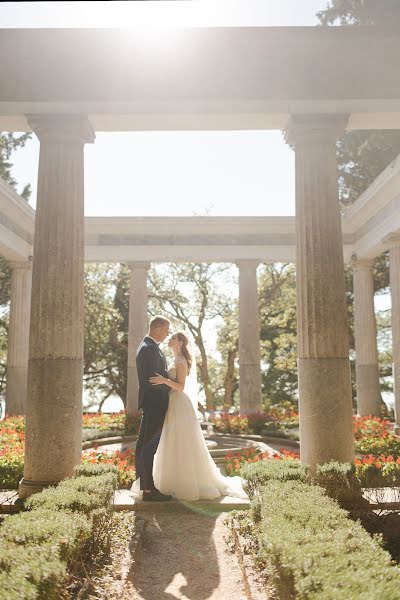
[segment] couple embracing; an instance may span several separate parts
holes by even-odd
[[[193,400],[189,396],[190,392],[188,384],[191,374],[193,382],[193,351],[189,346],[188,338],[183,332],[175,332],[170,335],[170,324],[167,318],[158,316],[151,319],[149,331],[139,346],[136,359],[139,382],[139,398],[138,407],[143,411],[141,425],[136,448],[136,467],[138,478],[133,487],[136,494],[141,495],[144,501],[167,501],[173,498],[190,501],[202,499],[213,499],[223,496],[247,497],[239,477],[224,477],[215,464],[208,450],[197,416]],[[165,357],[159,346],[169,335],[168,346],[173,354],[173,361],[169,369]]]

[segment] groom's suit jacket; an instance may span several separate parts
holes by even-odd
[[[143,413],[150,415],[154,425],[159,421],[161,430],[164,419],[168,406],[170,388],[164,384],[160,385],[153,385],[149,382],[149,378],[157,373],[168,378],[166,358],[155,341],[146,336],[141,343],[137,351],[136,361],[139,384],[139,389],[138,408],[143,409]]]

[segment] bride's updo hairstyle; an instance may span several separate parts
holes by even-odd
[[[176,335],[179,342],[182,342],[181,350],[182,354],[186,360],[188,365],[188,374],[189,374],[192,364],[192,358],[189,352],[188,347],[189,342],[188,339],[185,334],[181,332],[177,332]]]

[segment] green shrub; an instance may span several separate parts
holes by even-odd
[[[29,498],[25,505],[30,510],[7,518],[0,530],[0,600],[58,599],[68,574],[68,569],[73,571],[78,560],[83,556],[93,556],[93,553],[102,550],[109,537],[112,512],[112,499],[116,484],[115,467],[108,465],[104,468],[100,465],[93,465],[96,469],[76,469],[77,477],[64,480],[55,488],[49,488]]]
[[[384,600],[395,600],[399,597],[400,573],[390,562],[390,556],[359,524],[348,519],[347,514],[330,498],[326,496],[322,488],[298,481],[272,479],[260,491],[260,498],[256,503],[260,516],[258,523],[259,541],[261,559],[272,565],[274,581],[280,598],[324,600],[372,600],[376,598]]]
[[[7,518],[1,529],[1,537],[4,541],[12,543],[20,547],[32,544],[38,545],[51,541],[53,545],[62,560],[67,561],[74,558],[91,534],[91,528],[88,520],[84,515],[40,509],[38,510],[21,513],[18,518]]]
[[[35,600],[38,598],[37,591],[37,587],[32,583],[26,580],[23,573],[14,571],[11,578],[8,572],[0,572],[0,600],[21,600],[21,598],[25,600]]]
[[[92,511],[110,503],[115,487],[115,476],[109,472],[104,475],[100,475],[96,477],[82,477],[67,479],[63,481],[55,488],[49,488],[40,493],[30,497],[26,504],[27,508],[32,509],[36,509],[40,508],[54,510],[60,510],[76,512],[80,512],[87,515]]]
[[[24,459],[23,453],[16,453],[12,454],[11,452],[0,457],[0,480],[2,488],[13,489],[17,489],[19,482],[23,477]]]
[[[53,544],[48,542],[40,545],[32,544],[21,547],[10,542],[0,539],[0,572],[7,575],[7,581],[5,587],[0,590],[0,600],[9,600],[11,592],[17,591],[22,578],[28,582],[27,591],[28,596],[23,596],[20,589],[18,599],[23,600],[34,598],[50,600],[57,600],[63,582],[66,578],[67,566],[60,558],[55,551]],[[36,592],[36,596],[32,596],[32,586]]]
[[[272,480],[287,481],[291,480],[306,481],[308,477],[309,470],[307,465],[297,460],[263,460],[258,462],[245,464],[241,470],[241,475],[245,480],[245,489],[248,495],[252,497],[258,492],[260,488]]]
[[[81,464],[76,466],[74,470],[74,474],[76,477],[83,476],[87,477],[92,476],[97,476],[102,475],[108,473],[113,473],[117,478],[118,474],[118,470],[116,466],[111,464]]]
[[[335,499],[343,501],[354,501],[356,497],[361,495],[361,486],[356,474],[355,465],[350,463],[341,463],[334,461],[321,465],[317,465],[316,471],[312,481],[324,488],[328,496]]]

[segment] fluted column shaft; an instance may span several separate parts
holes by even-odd
[[[83,344],[84,222],[84,144],[95,139],[87,119],[80,116],[32,115],[27,119],[40,141],[37,206],[35,224],[28,377],[28,397],[26,419],[26,440],[24,477],[20,485],[20,497],[26,497],[47,485],[72,475],[73,469],[81,460],[82,420]]]
[[[150,263],[144,262],[129,263],[131,271],[129,303],[128,355],[127,382],[127,402],[126,406],[127,414],[131,415],[137,410],[138,404],[138,393],[139,387],[136,364],[136,355],[138,346],[148,330],[148,304],[147,279]]]
[[[10,313],[8,335],[8,345],[6,391],[6,412],[9,416],[16,415],[24,415],[26,407],[28,360],[30,311],[32,278],[32,263],[28,261],[14,261],[9,264],[12,271]]]
[[[392,334],[392,357],[394,388],[395,402],[395,417],[396,425],[400,427],[400,238],[391,245],[389,253],[390,269],[391,306]]]
[[[374,415],[379,416],[381,401],[377,345],[377,336],[374,301],[373,261],[367,261],[353,260],[352,264],[353,270],[354,312],[355,347],[356,355],[357,412],[361,416]]]
[[[300,410],[300,439],[301,459],[313,468],[332,459],[340,461],[353,461],[354,449],[352,422],[352,406],[344,274],[342,235],[338,196],[338,185],[336,155],[336,141],[344,131],[347,118],[340,115],[297,115],[291,118],[287,134],[288,142],[295,145],[296,185],[297,283],[299,406]]]
[[[261,411],[262,406],[261,383],[260,325],[257,280],[257,272],[258,261],[238,261],[239,273],[239,379],[240,409],[241,415]]]

